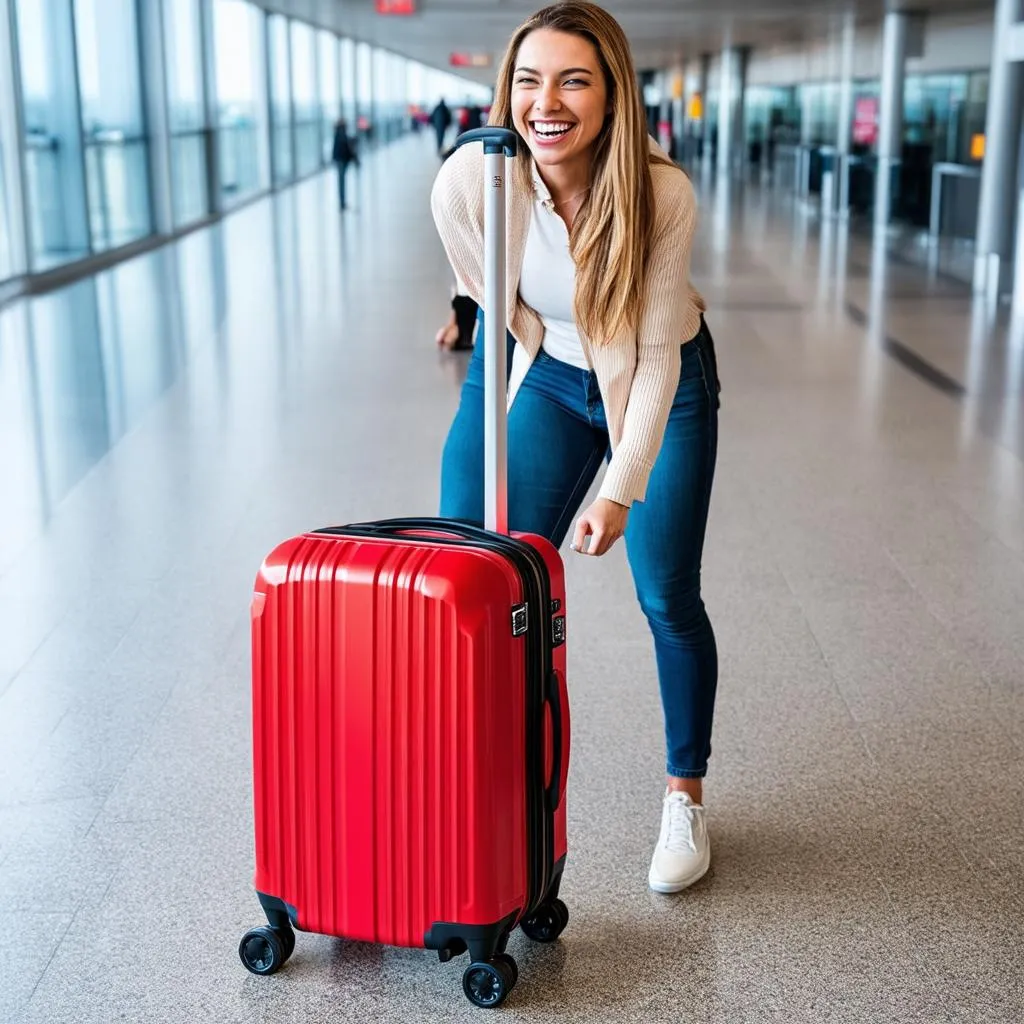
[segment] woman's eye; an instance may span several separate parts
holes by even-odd
[[[573,78],[565,81],[563,85],[576,87],[577,86],[586,86],[589,84],[587,80]]]
[[[514,80],[514,85],[522,86],[523,85],[530,85],[535,84],[535,79],[525,77],[523,78],[518,78]]]

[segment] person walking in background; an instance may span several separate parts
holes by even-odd
[[[443,154],[445,137],[452,122],[452,113],[442,97],[430,115],[430,119],[435,131],[437,140],[437,150],[439,154]]]
[[[337,169],[340,209],[344,211],[347,207],[346,198],[346,176],[348,167],[350,163],[358,164],[358,157],[354,140],[350,137],[347,131],[347,122],[343,116],[336,121],[332,152],[332,159]]]
[[[474,130],[480,127],[485,123],[481,107],[475,103],[469,103],[466,107],[466,126],[463,130],[465,131]]]

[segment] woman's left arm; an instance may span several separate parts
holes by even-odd
[[[644,499],[647,483],[661,444],[679,380],[681,344],[689,340],[686,329],[691,318],[689,277],[692,243],[696,225],[696,200],[690,179],[676,167],[656,166],[651,169],[655,180],[656,226],[648,267],[647,299],[637,332],[637,362],[625,412],[622,436],[614,452],[600,490],[600,496],[625,506]]]

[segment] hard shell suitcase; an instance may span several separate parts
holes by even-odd
[[[252,605],[252,648],[256,890],[270,925],[248,931],[238,947],[244,965],[256,974],[273,974],[295,950],[295,929],[370,942],[435,949],[442,962],[469,951],[462,987],[474,1005],[499,1006],[518,979],[516,964],[505,948],[517,925],[532,940],[553,941],[567,925],[568,913],[558,894],[566,853],[566,787],[569,747],[569,712],[566,686],[564,574],[559,553],[545,538],[508,534],[505,501],[504,157],[515,153],[514,133],[486,128],[461,135],[459,145],[483,141],[485,153],[485,305],[487,529],[443,519],[397,519],[317,530],[284,542],[266,558],[257,578]]]

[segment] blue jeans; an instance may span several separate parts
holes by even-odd
[[[624,537],[637,595],[653,634],[665,725],[668,774],[676,777],[703,778],[708,765],[717,679],[717,648],[700,592],[701,559],[717,451],[719,390],[713,342],[705,325],[695,339],[683,345],[680,379],[661,448],[650,477],[645,500],[632,505]],[[510,529],[543,535],[560,547],[604,459],[610,456],[607,421],[595,374],[559,361],[541,351],[528,371],[510,411],[508,429],[508,492]],[[483,522],[484,332],[480,328],[457,412],[444,448],[441,475],[441,517]]]

